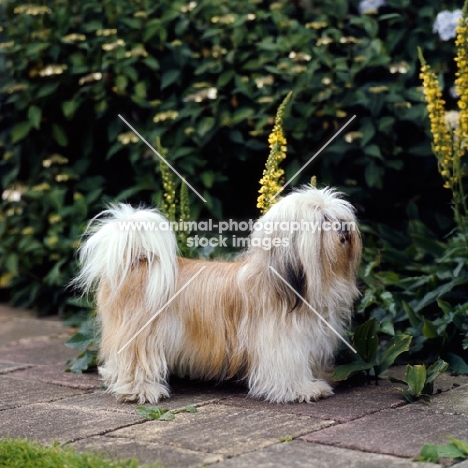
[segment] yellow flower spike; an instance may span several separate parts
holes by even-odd
[[[421,62],[421,76],[430,122],[430,128],[433,138],[433,150],[437,158],[439,171],[444,181],[443,187],[451,190],[456,223],[461,232],[466,232],[468,216],[468,209],[463,184],[462,158],[466,155],[468,148],[468,17],[468,0],[465,0],[461,18],[458,23],[456,40],[457,54],[455,59],[458,69],[456,75],[455,86],[458,96],[458,106],[459,112],[453,111],[445,112],[445,105],[436,75],[425,61],[420,49],[419,54]]]
[[[266,163],[262,178],[260,180],[260,187],[259,191],[260,195],[257,200],[257,206],[262,213],[266,213],[272,204],[276,203],[276,199],[271,200],[281,189],[283,181],[284,170],[279,168],[281,161],[286,158],[287,146],[286,148],[287,141],[283,134],[283,118],[285,109],[292,96],[292,92],[289,92],[278,108],[273,129],[268,138],[270,153]]]
[[[459,95],[458,106],[460,110],[459,119],[459,125],[454,134],[460,139],[460,145],[464,150],[468,150],[468,62],[466,58],[468,55],[468,40],[467,36],[468,32],[468,15],[467,17],[468,2],[466,2],[463,10],[463,14],[457,27],[457,34],[456,38],[457,54],[456,60],[458,68],[457,77],[455,81],[455,86],[456,90]]]
[[[159,162],[161,174],[163,190],[163,211],[165,216],[171,221],[175,221],[175,208],[170,202],[175,199],[176,195],[176,191],[175,182],[173,174],[167,165],[160,159]],[[159,138],[157,138],[156,143],[156,148],[161,155],[165,156],[167,152],[161,145]]]

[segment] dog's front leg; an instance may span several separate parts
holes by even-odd
[[[264,398],[272,402],[280,403],[295,402],[310,402],[333,395],[332,387],[325,381],[313,374],[310,360],[311,354],[310,344],[307,336],[286,327],[271,327],[268,334],[268,325],[258,333],[254,348],[251,352],[252,359],[248,377],[249,395],[258,398]]]

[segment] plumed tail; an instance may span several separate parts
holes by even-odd
[[[177,269],[177,246],[175,236],[169,228],[169,221],[155,209],[135,209],[126,204],[116,204],[101,213],[90,222],[85,233],[85,239],[79,250],[80,273],[72,283],[78,286],[86,293],[96,291],[104,282],[109,289],[111,297],[119,294],[129,276],[135,268],[145,261],[147,266],[146,270],[147,278],[141,286],[145,295],[147,302],[153,302],[155,297],[164,298],[171,294],[174,288]]]

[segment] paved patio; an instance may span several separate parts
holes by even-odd
[[[36,318],[33,313],[0,305],[0,437],[25,437],[49,443],[55,440],[74,446],[79,450],[94,450],[121,458],[136,457],[142,464],[160,462],[165,468],[215,466],[220,468],[281,467],[347,468],[352,467],[434,467],[439,465],[412,462],[424,443],[446,443],[446,435],[468,441],[468,377],[445,375],[435,382],[436,393],[430,406],[420,403],[407,404],[393,385],[383,380],[379,386],[337,387],[334,397],[311,404],[295,404],[279,405],[248,399],[244,387],[233,382],[220,385],[179,380],[172,381],[173,397],[161,403],[163,408],[176,409],[189,405],[198,407],[197,413],[178,413],[173,421],[149,421],[138,415],[134,404],[118,404],[113,397],[103,393],[97,374],[73,374],[64,372],[66,360],[76,352],[63,344],[72,332],[57,320]],[[457,464],[457,468],[468,468],[468,461]]]

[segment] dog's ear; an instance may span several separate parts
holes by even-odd
[[[302,263],[300,254],[297,243],[296,236],[293,236],[288,246],[280,245],[282,246],[274,247],[269,251],[269,267],[272,267],[274,271],[269,268],[269,283],[275,291],[279,301],[283,303],[287,310],[292,311],[300,304],[301,300],[299,296],[306,297],[307,280],[305,268]]]

